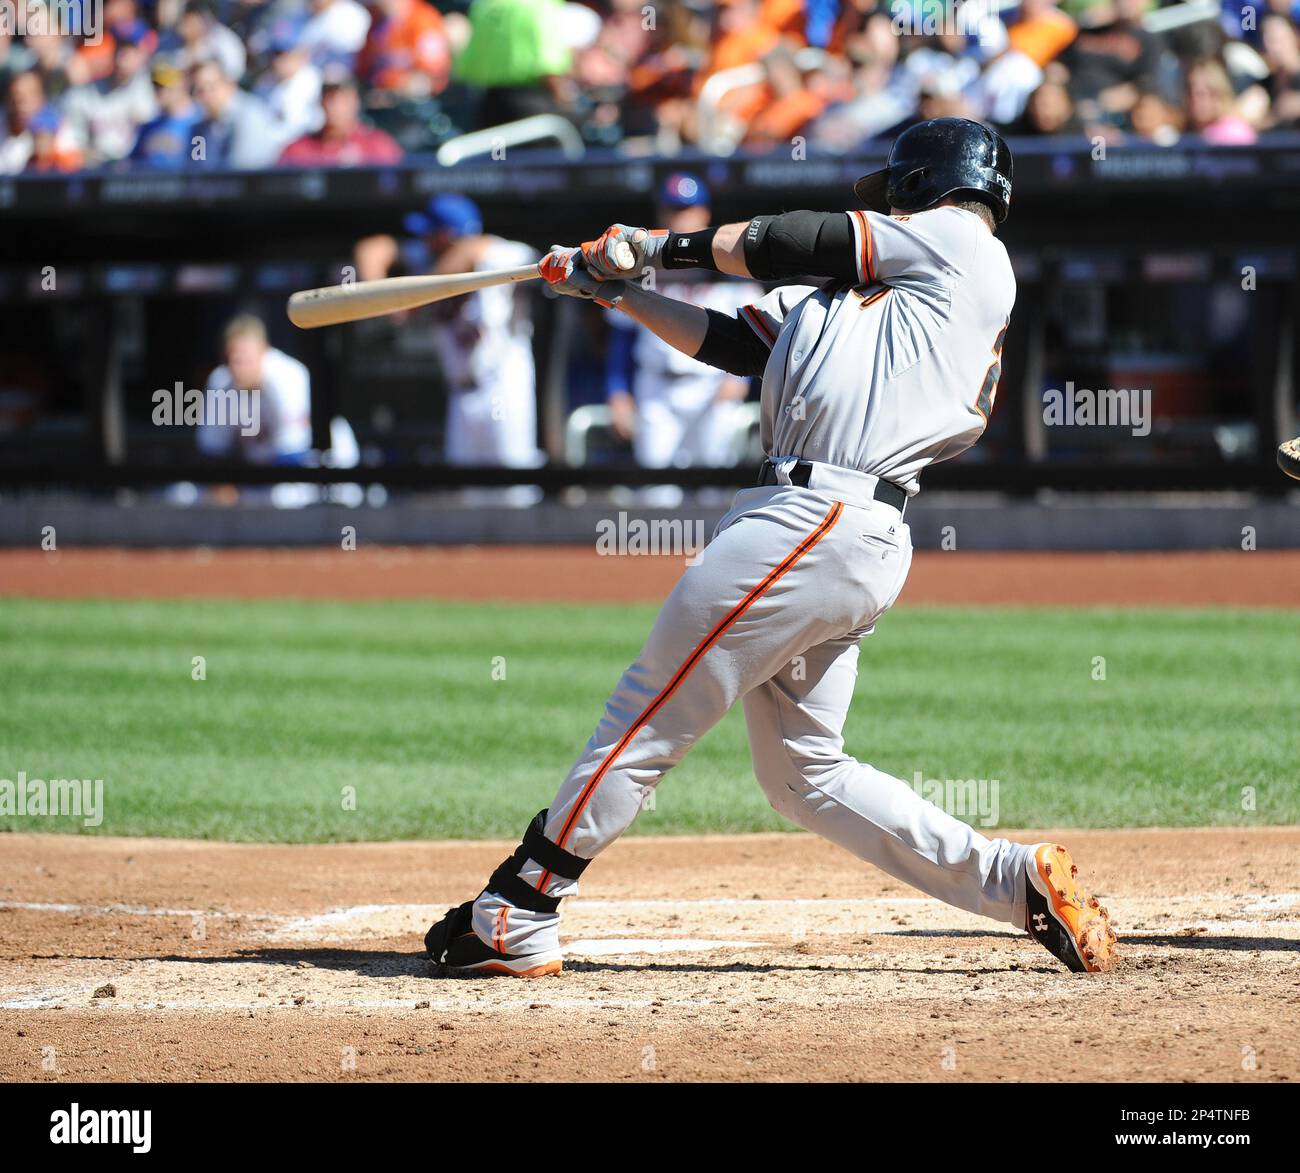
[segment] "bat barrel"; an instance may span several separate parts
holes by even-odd
[[[411,309],[494,286],[540,277],[536,264],[517,268],[471,273],[401,277],[323,287],[292,293],[285,309],[291,322],[303,330],[362,320]]]

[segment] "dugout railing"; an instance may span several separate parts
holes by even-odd
[[[374,483],[405,489],[530,482],[552,492],[571,485],[745,483],[750,468],[643,471],[626,459],[571,468],[563,460],[565,424],[575,403],[571,358],[586,307],[536,298],[540,439],[552,460],[540,469],[452,468],[439,462],[441,401],[420,355],[404,356],[355,326],[300,334],[281,318],[283,300],[293,289],[338,280],[358,234],[399,229],[402,216],[438,191],[464,191],[481,203],[489,229],[545,248],[555,241],[584,238],[611,218],[651,220],[655,189],[672,170],[695,169],[710,183],[717,221],[796,206],[828,209],[852,206],[851,181],[881,163],[881,151],[841,156],[632,159],[597,154],[572,162],[552,152],[517,152],[502,160],[471,160],[447,168],[428,158],[385,169],[86,174],[0,179],[7,252],[0,270],[5,395],[0,401],[0,490],[61,486],[92,491],[172,482],[265,484],[286,478],[282,470],[199,462],[185,442],[141,430],[151,389],[216,364],[213,348],[223,319],[252,303],[272,324],[273,341],[290,348],[313,369],[313,415],[322,447],[331,417],[347,415],[362,441],[363,468],[294,470],[293,480]],[[1294,432],[1300,231],[1300,136],[1278,136],[1250,148],[1099,146],[1083,141],[1018,140],[1015,209],[1003,235],[1016,263],[1021,294],[1006,343],[997,409],[986,440],[965,457],[927,472],[927,487],[1002,491],[1287,490],[1272,459],[1277,442]],[[1079,428],[1046,429],[1042,402],[1046,387],[1112,377],[1118,368],[1150,383],[1165,407],[1146,436],[1119,437]],[[370,411],[383,387],[419,406],[380,428]],[[46,381],[44,406],[26,415],[11,406],[25,378]]]

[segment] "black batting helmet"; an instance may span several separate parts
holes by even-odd
[[[930,208],[948,196],[961,193],[989,204],[999,224],[1007,218],[1011,196],[1013,161],[1008,145],[995,131],[978,122],[962,118],[944,117],[919,123],[903,132],[894,142],[885,168],[861,178],[855,185],[855,194],[869,209],[887,213],[893,208],[910,213]]]

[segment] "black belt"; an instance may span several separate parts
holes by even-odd
[[[894,483],[878,478],[873,494],[874,499],[902,511],[907,500],[907,495],[904,489]],[[789,470],[789,481],[794,485],[808,488],[814,462],[799,460]],[[770,460],[765,460],[761,467],[757,485],[762,486],[779,484],[776,465]]]

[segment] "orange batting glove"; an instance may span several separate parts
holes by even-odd
[[[539,265],[540,273],[554,293],[588,299],[606,308],[613,308],[621,300],[625,287],[622,281],[602,281],[589,271],[580,249],[555,245]]]

